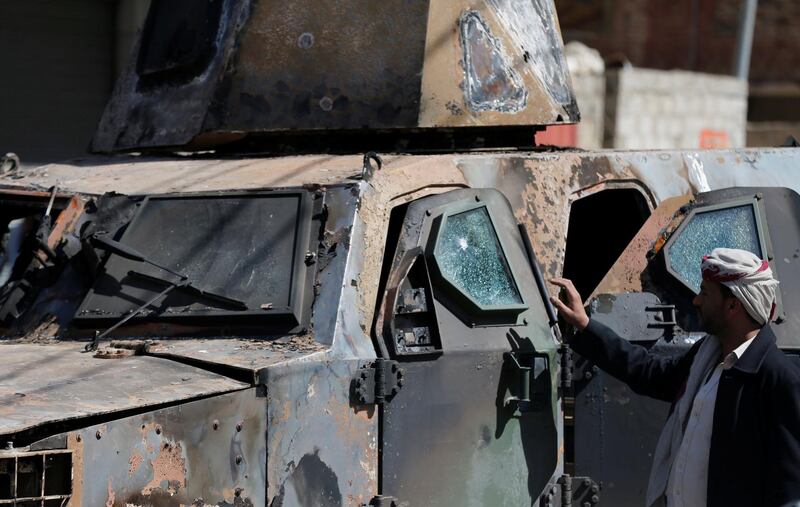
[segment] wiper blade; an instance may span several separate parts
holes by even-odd
[[[151,305],[174,289],[178,287],[176,284],[172,284],[149,300],[138,307],[112,326],[101,333],[96,331],[93,341],[85,346],[85,351],[89,352],[97,350],[100,341],[112,332],[142,312],[146,308]]]
[[[133,248],[108,238],[101,236],[94,235],[89,238],[94,247],[110,252],[128,259],[149,264],[178,277],[179,281],[172,281],[165,278],[145,274],[135,271],[129,271],[128,275],[167,285],[167,287],[146,302],[133,310],[126,316],[102,333],[96,332],[93,341],[85,347],[86,352],[97,350],[99,342],[112,332],[139,314],[145,309],[176,288],[188,290],[206,299],[222,303],[233,307],[237,310],[247,310],[248,308],[245,302],[237,299],[221,295],[201,289],[193,285],[188,276],[178,273],[167,267],[157,264]]]
[[[211,292],[207,291],[195,286],[188,276],[174,271],[168,267],[157,264],[135,249],[106,237],[94,235],[90,238],[93,246],[110,252],[128,259],[149,264],[178,277],[180,286],[202,296],[207,299],[217,301],[235,307],[239,310],[248,310],[246,303],[240,300]],[[177,283],[164,278],[146,274],[136,271],[129,271],[129,275],[159,283],[175,284]]]
[[[177,276],[183,280],[189,279],[187,276],[176,272],[169,268],[158,264],[150,260],[143,254],[133,248],[106,237],[98,235],[93,235],[89,238],[92,245],[96,248],[106,251],[134,261],[146,263]]]
[[[222,295],[196,287],[189,280],[184,280],[183,283],[179,282],[173,282],[164,278],[146,274],[136,271],[130,270],[127,275],[156,283],[174,285],[180,288],[197,294],[208,300],[214,301],[234,307],[238,310],[247,310],[248,308],[245,302],[240,300]]]

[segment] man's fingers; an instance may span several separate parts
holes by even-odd
[[[563,288],[569,292],[577,292],[573,283],[570,279],[558,277],[550,278],[550,282]]]
[[[558,310],[562,315],[566,315],[570,313],[571,313],[571,309],[564,303],[557,298],[553,297],[549,297],[552,303]]]

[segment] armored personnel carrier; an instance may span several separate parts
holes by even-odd
[[[800,350],[800,225],[800,150],[780,149],[680,152],[557,151],[533,146],[534,132],[546,125],[579,121],[553,5],[549,0],[310,1],[226,0],[155,0],[130,64],[119,81],[86,158],[0,176],[3,239],[0,359],[0,506],[329,506],[640,505],[655,437],[669,407],[635,395],[564,348],[545,279],[561,273],[574,279],[595,315],[658,353],[673,354],[697,339],[698,326],[691,307],[699,256],[716,246],[746,247],[769,259],[782,291],[775,331],[788,354]]]

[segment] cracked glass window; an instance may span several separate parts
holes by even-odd
[[[691,289],[698,293],[702,281],[700,267],[702,258],[716,248],[729,248],[744,249],[764,258],[760,243],[754,207],[750,204],[697,213],[691,217],[686,225],[668,248],[667,257],[671,270]]]
[[[502,306],[522,304],[521,297],[515,284],[495,231],[486,208],[479,208],[450,216],[446,219],[435,249],[435,257],[443,276],[470,298],[482,306]]]

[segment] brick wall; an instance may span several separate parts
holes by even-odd
[[[727,75],[732,72],[738,23],[740,0],[555,0],[562,31],[566,42],[576,40],[599,50],[606,60],[628,59],[634,66],[661,69],[680,69]],[[750,73],[750,82],[800,80],[800,2],[796,0],[759,0]]]

